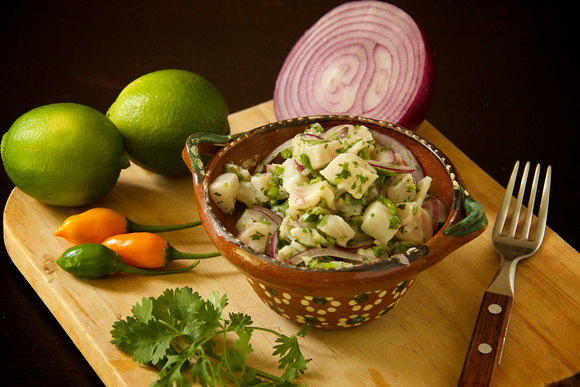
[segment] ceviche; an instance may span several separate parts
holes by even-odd
[[[242,206],[241,215],[236,223],[237,238],[254,251],[268,255],[273,259],[290,264],[319,269],[341,268],[386,259],[405,259],[401,253],[430,239],[447,216],[443,203],[429,194],[432,179],[424,174],[416,159],[408,149],[393,138],[369,129],[362,125],[339,125],[326,130],[317,123],[309,126],[301,133],[280,145],[259,164],[253,172],[232,163],[226,164],[224,173],[218,176],[209,186],[209,195],[220,210],[226,213],[233,213],[236,206]]]

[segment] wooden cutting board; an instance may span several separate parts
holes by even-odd
[[[311,386],[454,386],[458,381],[483,292],[494,276],[499,260],[491,244],[491,226],[484,234],[420,275],[412,288],[398,306],[381,319],[361,327],[334,331],[312,330],[301,343],[305,357],[313,359],[301,382]],[[227,294],[231,302],[225,312],[243,312],[251,315],[255,323],[291,335],[300,327],[278,316],[260,301],[244,278],[222,257],[204,261],[191,272],[169,276],[147,277],[120,275],[94,280],[77,278],[61,270],[54,262],[70,244],[51,235],[67,217],[88,208],[58,208],[44,205],[15,189],[6,204],[4,215],[5,244],[12,260],[38,293],[107,386],[146,386],[156,378],[156,370],[135,363],[109,342],[112,322],[129,315],[132,305],[145,297],[157,297],[166,289],[188,285],[205,297],[214,290]],[[516,296],[503,357],[496,379],[497,386],[540,386],[571,376],[580,370],[580,336],[577,331],[580,318],[580,254],[548,228],[543,246],[534,257],[519,264],[517,269]],[[110,207],[141,224],[174,224],[199,220],[193,194],[192,180],[189,176],[172,178],[152,174],[135,165],[123,171],[115,190],[93,206]],[[504,190],[426,121],[417,131],[441,149],[455,165],[473,197],[484,205],[492,225]],[[275,121],[272,101],[230,115],[231,132],[241,132]],[[201,227],[195,229],[162,234],[172,245],[182,251],[207,252],[216,250]],[[279,375],[272,353],[273,339],[256,332],[253,339],[252,365]]]

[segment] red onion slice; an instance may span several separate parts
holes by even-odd
[[[258,164],[258,169],[268,164],[273,160],[281,153],[285,150],[290,148],[291,146],[292,148],[292,139],[291,139],[284,142],[278,146],[267,156]]]
[[[372,160],[369,160],[368,163],[371,166],[375,168],[398,173],[411,173],[415,172],[417,168],[412,166],[403,165],[391,164],[384,163]]]
[[[364,241],[355,244],[351,246],[342,247],[338,246],[336,248],[340,250],[351,251],[357,251],[360,249],[367,249],[372,248],[376,246],[374,242],[372,241]]]
[[[436,198],[432,197],[429,200],[431,206],[432,212],[431,216],[433,220],[434,227],[434,231],[436,229],[439,217],[439,206]]]
[[[404,145],[400,142],[394,138],[383,133],[377,131],[373,131],[373,136],[377,143],[382,145],[386,145],[390,147],[393,151],[397,153],[401,156],[403,161],[406,165],[415,167],[416,169],[412,174],[416,182],[417,182],[424,178],[425,176],[424,172],[414,154]]]
[[[381,160],[388,163],[393,164],[396,162],[395,153],[392,149],[387,149],[389,150],[382,151],[381,154]]]
[[[272,235],[271,239],[270,240],[269,250],[270,258],[277,260],[276,247],[277,247],[278,239],[278,235],[276,230]]]
[[[432,196],[423,203],[423,208],[428,212],[432,219],[433,223],[433,234],[435,234],[438,228],[440,221],[444,222],[444,218],[440,220],[441,217],[445,218],[445,209],[443,203],[436,198]]]
[[[280,120],[308,115],[341,114],[367,117],[387,121],[414,130],[418,127],[425,118],[433,98],[435,82],[435,64],[434,55],[423,31],[409,15],[394,5],[378,1],[358,1],[343,4],[330,11],[311,27],[297,42],[287,57],[278,76],[273,98],[276,117]]]
[[[295,159],[295,164],[296,166],[300,172],[304,171],[305,167],[302,164],[298,163]]]
[[[380,260],[380,259],[370,255],[362,255],[334,248],[326,248],[322,247],[320,248],[313,248],[305,250],[294,255],[288,258],[287,262],[288,261],[295,264],[302,262],[304,256],[310,257],[314,257],[325,256],[339,258],[348,260],[361,262],[368,261],[376,261]]]
[[[344,140],[344,138],[349,129],[349,128],[354,127],[354,125],[346,124],[342,125],[338,125],[334,127],[330,128],[323,133],[322,136],[323,138],[328,140],[330,138],[334,137],[338,133],[340,133],[338,137],[340,141]]]
[[[253,209],[261,213],[270,219],[275,226],[278,226],[283,220],[283,218],[278,214],[273,211],[267,207],[254,204]]]
[[[308,133],[303,133],[302,136],[304,138],[307,140],[324,140],[324,138],[323,137]]]

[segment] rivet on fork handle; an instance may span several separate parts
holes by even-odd
[[[485,291],[477,319],[476,329],[474,330],[458,386],[489,386],[495,374],[486,370],[495,370],[500,362],[505,338],[509,323],[513,301],[512,297],[504,295]]]

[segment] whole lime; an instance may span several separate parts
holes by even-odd
[[[109,109],[107,115],[119,129],[124,139],[126,153],[130,160],[145,169],[163,175],[182,175],[189,172],[181,156],[187,138],[194,132],[208,132],[220,134],[229,134],[228,110],[226,102],[219,90],[202,76],[185,70],[170,69],[153,72],[140,77],[126,86]]]
[[[0,146],[1,156],[7,175],[16,186],[26,194],[47,204],[59,206],[79,206],[91,204],[106,195],[115,185],[123,168],[127,168],[130,164],[124,153],[122,136],[114,124],[102,113],[90,107],[72,103],[56,103],[35,108],[19,117],[4,135]]]

